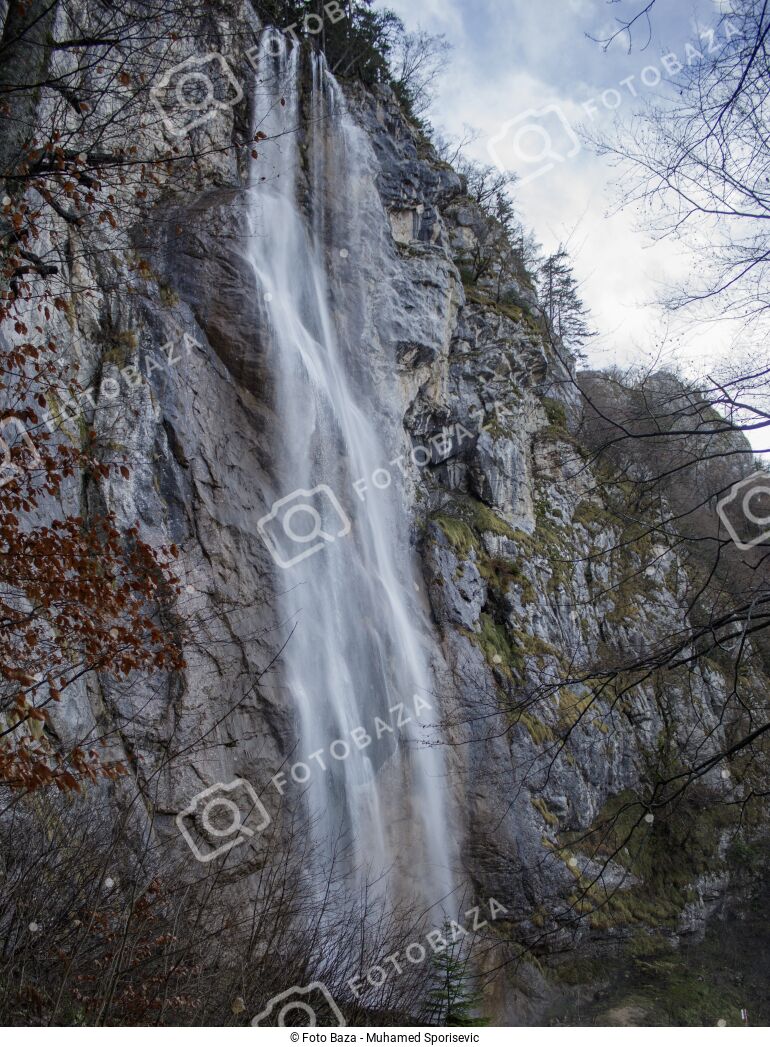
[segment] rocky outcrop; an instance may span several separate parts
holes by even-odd
[[[637,811],[648,836],[643,849],[667,872],[656,876],[625,846],[597,848],[591,831],[644,793],[654,764],[666,752],[703,759],[724,744],[729,682],[722,667],[711,662],[655,676],[639,686],[596,691],[587,667],[618,662],[654,649],[690,614],[692,549],[653,538],[637,541],[614,496],[624,493],[593,471],[592,454],[616,433],[605,432],[593,407],[607,402],[632,436],[649,431],[654,405],[641,412],[630,389],[622,396],[598,374],[575,379],[567,354],[544,332],[526,276],[501,290],[464,278],[463,263],[490,221],[435,160],[419,138],[409,137],[383,90],[375,100],[360,98],[358,112],[383,162],[382,194],[404,271],[405,313],[419,307],[422,323],[432,314],[434,335],[422,342],[413,341],[399,363],[409,402],[405,419],[414,447],[443,447],[418,474],[415,511],[427,584],[445,666],[442,715],[461,762],[457,773],[465,822],[465,868],[478,895],[503,899],[511,915],[505,934],[545,951],[597,934],[623,939],[640,926],[664,926],[673,934],[701,933],[706,919],[720,909],[729,880],[724,854],[736,828],[720,806],[743,795],[722,765],[711,770],[664,830]],[[683,469],[686,448],[671,449],[663,434],[657,446],[631,439],[622,453],[640,464],[630,475],[638,480],[676,463],[681,471],[664,495],[673,512],[686,511],[739,478],[751,463],[750,448],[739,434],[711,440],[714,463]],[[669,412],[694,398],[662,377],[649,385]],[[766,685],[760,648],[754,660],[753,694],[759,708]],[[426,286],[426,264],[432,266],[437,296],[427,303],[405,289]],[[697,518],[699,542],[719,529],[713,499],[707,528]],[[447,255],[456,268],[456,310],[445,284]],[[695,432],[704,411],[685,411]],[[695,822],[699,842],[683,841]],[[405,235],[407,212],[413,216],[410,241]]]
[[[660,547],[646,557],[624,540],[624,528],[575,438],[581,400],[570,360],[547,338],[526,273],[499,289],[467,279],[462,263],[490,222],[453,172],[404,118],[386,87],[369,92],[351,83],[348,100],[379,161],[378,190],[393,239],[360,263],[369,291],[363,328],[390,345],[403,396],[404,427],[414,450],[409,478],[413,532],[435,630],[439,715],[449,745],[464,872],[478,898],[496,898],[508,911],[498,928],[501,940],[549,953],[597,932],[622,937],[632,926],[662,924],[679,933],[692,932],[718,906],[724,886],[722,823],[705,815],[702,848],[690,865],[683,859],[657,906],[637,891],[646,874],[624,849],[599,862],[581,841],[606,812],[643,792],[652,758],[667,744],[703,752],[720,740],[726,681],[718,665],[648,680],[624,697],[613,691],[597,698],[579,671],[607,652],[644,651],[686,613],[685,565],[677,550]],[[271,378],[261,352],[266,319],[244,251],[243,167],[217,159],[215,189],[207,189],[205,160],[191,185],[153,201],[151,217],[135,224],[128,261],[108,257],[79,263],[98,293],[71,324],[70,347],[82,384],[95,387],[94,425],[103,443],[129,453],[134,465],[130,480],[104,489],[103,497],[127,524],[138,517],[148,537],[179,544],[184,574],[182,615],[193,625],[184,674],[122,689],[105,680],[83,685],[79,697],[55,716],[61,738],[79,735],[88,722],[111,721],[157,832],[177,845],[174,817],[202,787],[239,777],[265,784],[260,797],[273,815],[281,798],[268,784],[297,741],[292,703],[270,675],[283,635],[274,615],[268,554],[255,529],[272,501]],[[712,796],[730,798],[734,786],[714,769],[698,785]],[[244,113],[224,114],[206,133],[227,137]],[[544,1007],[553,994],[530,973],[527,991]],[[395,293],[386,301],[380,289],[384,273]],[[121,397],[108,396],[107,378],[120,383]],[[499,1002],[501,1019],[515,1022],[516,1014]],[[114,290],[121,280],[135,292],[130,298]],[[756,669],[757,691],[768,682]]]

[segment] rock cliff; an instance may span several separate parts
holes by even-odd
[[[628,485],[606,479],[580,389],[602,387],[604,376],[578,378],[568,352],[553,342],[541,318],[530,273],[472,279],[467,267],[490,222],[458,176],[402,114],[389,88],[343,83],[351,112],[375,151],[380,208],[368,244],[325,244],[329,255],[348,251],[364,294],[353,305],[366,339],[388,349],[402,398],[404,441],[376,474],[340,497],[373,500],[392,497],[388,475],[398,468],[405,476],[412,545],[423,581],[420,597],[433,629],[434,721],[442,731],[455,823],[445,827],[459,849],[462,875],[476,900],[496,899],[505,909],[493,928],[514,966],[490,991],[490,1006],[504,1023],[543,1016],[555,1000],[570,997],[558,957],[576,947],[614,946],[649,928],[672,939],[701,929],[722,903],[734,871],[728,853],[736,830],[724,803],[742,794],[721,763],[698,778],[697,791],[670,812],[645,815],[649,784],[673,753],[704,759],[725,742],[729,676],[715,659],[597,686],[598,666],[650,651],[693,612],[688,550],[634,530]],[[277,669],[288,639],[276,608],[275,573],[257,527],[275,497],[274,379],[262,347],[269,317],[247,257],[244,191],[248,176],[247,149],[229,147],[259,115],[244,51],[227,55],[246,87],[244,100],[201,129],[197,156],[176,184],[148,186],[149,202],[127,231],[103,232],[100,252],[61,251],[69,281],[92,291],[59,325],[73,371],[96,405],[81,404],[63,424],[75,435],[82,410],[107,453],[117,449],[132,460],[130,479],[71,494],[74,500],[109,505],[127,526],[137,518],[147,539],[178,544],[183,578],[179,614],[192,624],[184,672],[125,687],[88,677],[52,718],[60,739],[76,739],[90,725],[113,725],[115,755],[125,759],[157,836],[182,849],[174,819],[201,788],[240,777],[256,784],[271,815],[282,799],[268,784],[297,748],[295,710]],[[747,669],[758,701],[769,685],[761,656]],[[201,44],[217,50],[229,33],[224,13]],[[259,30],[249,7],[236,13],[240,40]],[[144,149],[160,145],[155,128],[137,131]],[[311,130],[306,106],[297,133],[304,143]],[[345,276],[330,265],[332,288]],[[62,234],[77,248],[77,230]]]

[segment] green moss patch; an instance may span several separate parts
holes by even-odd
[[[644,924],[654,927],[675,925],[682,910],[692,898],[692,884],[700,874],[720,871],[725,867],[719,856],[719,843],[723,831],[735,823],[735,813],[731,808],[686,794],[676,802],[649,812],[637,794],[627,790],[610,799],[587,832],[564,834],[560,839],[563,845],[583,852],[598,862],[611,860],[627,869],[641,883],[608,895],[600,885],[581,878],[575,897],[580,906],[579,911],[589,914],[591,925],[599,930],[623,924]],[[653,821],[645,820],[651,812]]]
[[[550,425],[556,429],[567,430],[567,422],[566,409],[563,403],[550,397],[545,397],[541,400]]]

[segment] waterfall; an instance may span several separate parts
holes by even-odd
[[[366,135],[357,126],[323,57],[289,45],[281,33],[265,30],[257,63],[255,98],[256,128],[267,134],[252,165],[249,198],[249,251],[266,317],[259,351],[266,353],[271,377],[275,425],[270,512],[259,521],[259,530],[276,563],[275,578],[286,646],[281,658],[282,681],[296,710],[299,740],[293,779],[287,774],[288,787],[304,793],[319,848],[328,850],[341,831],[351,839],[359,876],[378,877],[392,869],[391,888],[409,881],[425,900],[436,903],[451,889],[453,859],[443,754],[431,727],[441,716],[430,667],[432,639],[410,544],[410,515],[401,467],[389,463],[408,449],[393,344],[371,325],[371,251],[393,252],[387,220],[375,186],[376,161]],[[375,474],[388,477],[388,489],[364,495],[361,490]]]

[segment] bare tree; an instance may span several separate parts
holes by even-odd
[[[633,45],[633,32],[641,23],[647,36],[641,45],[642,50],[648,46],[652,37],[652,27],[651,14],[658,0],[646,0],[643,6],[633,5],[633,13],[616,16],[615,21],[617,28],[612,32],[601,38],[589,37],[597,42],[601,43],[605,52],[618,38],[627,37],[627,46],[630,53]],[[627,0],[606,0],[613,7],[619,7]]]
[[[678,93],[669,101],[652,105],[613,141],[597,141],[600,153],[618,161],[628,178],[623,194],[624,204],[642,208],[656,237],[673,237],[690,248],[694,261],[691,281],[668,299],[674,309],[709,303],[717,315],[727,314],[748,321],[763,317],[770,305],[768,236],[770,144],[766,101],[770,79],[770,8],[764,0],[738,0],[729,13],[722,16],[714,33],[714,47],[705,48],[701,58],[682,67],[674,78]]]
[[[77,806],[49,797],[34,807],[19,799],[0,821],[0,850],[4,887],[0,905],[0,1018],[4,1025],[189,1025],[244,1026],[257,1017],[260,1025],[275,1025],[290,989],[306,1010],[292,1012],[293,1024],[307,1024],[307,1005],[316,1009],[318,1024],[337,1024],[326,995],[305,989],[320,981],[349,1024],[412,1025],[438,1020],[432,995],[432,958],[445,949],[455,955],[457,940],[419,906],[394,908],[376,883],[363,882],[357,889],[345,873],[346,841],[334,840],[329,863],[318,862],[304,818],[284,810],[261,839],[258,859],[228,855],[201,866],[183,859],[177,842],[152,821],[139,828],[130,801],[120,805],[95,797]],[[491,948],[494,942],[463,928],[460,948],[467,963],[474,948]]]
[[[398,36],[391,58],[392,74],[396,90],[408,107],[412,115],[419,119],[424,117],[432,104],[432,89],[438,76],[446,66],[451,46],[443,35],[432,35],[423,30],[412,33],[404,32]]]

